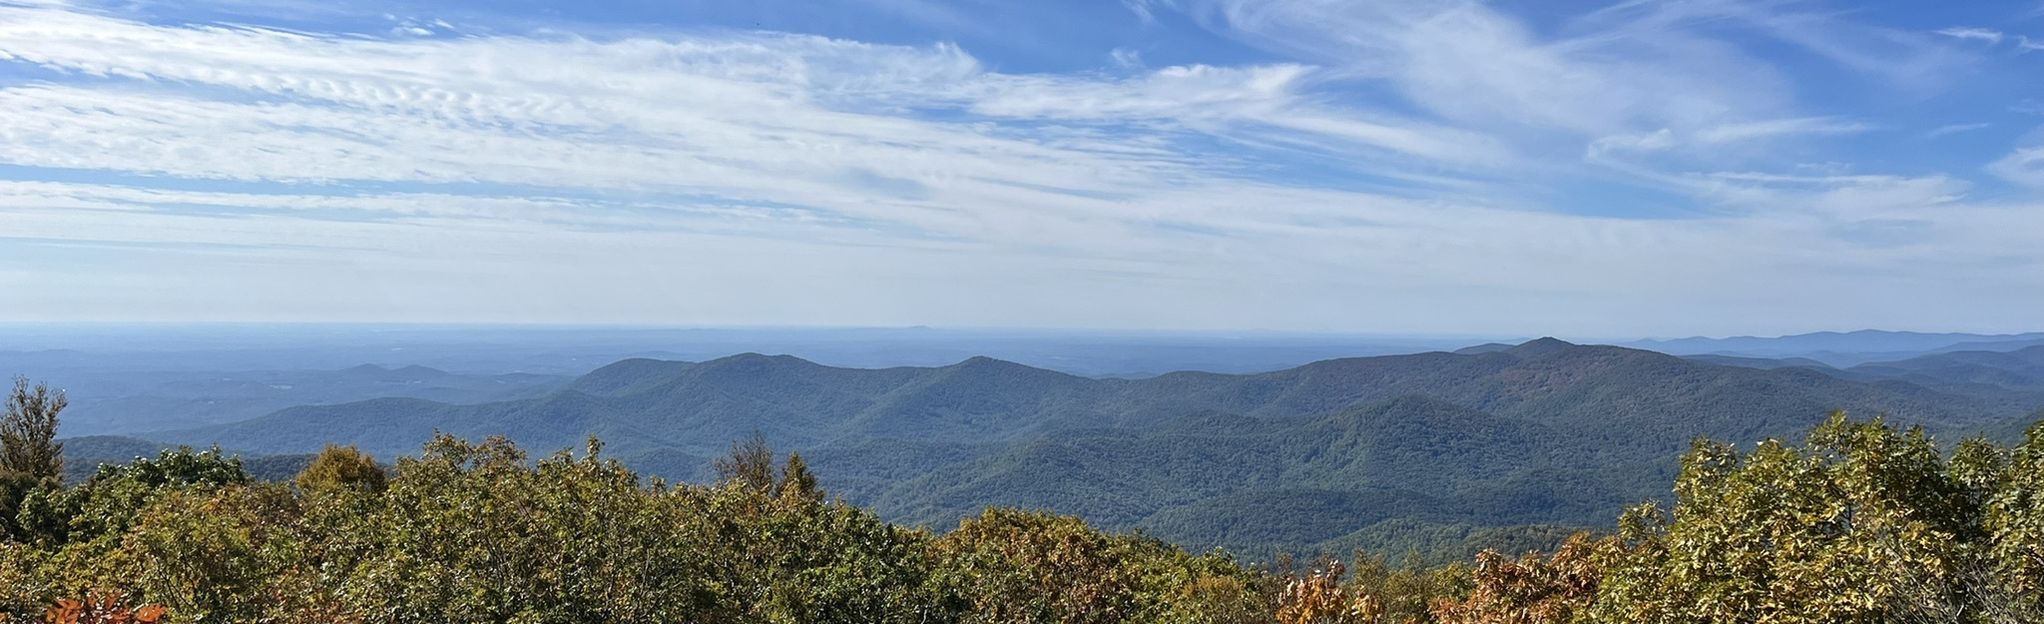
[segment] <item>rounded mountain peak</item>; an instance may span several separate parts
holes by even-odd
[[[1578,345],[1552,337],[1543,337],[1520,344],[1506,352],[1521,357],[1540,357],[1555,354],[1568,350]]]

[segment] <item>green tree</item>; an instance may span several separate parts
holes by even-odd
[[[330,491],[339,488],[352,488],[370,492],[382,492],[387,484],[387,475],[371,456],[352,445],[345,446],[329,444],[295,477],[294,482],[301,490],[308,492]]]
[[[965,622],[1091,622],[1220,623],[1272,621],[1271,594],[1276,588],[1223,554],[1196,556],[1163,542],[1142,536],[1115,536],[1093,529],[1077,518],[1023,510],[990,508],[979,516],[967,519],[933,544],[948,577],[967,606]]]
[[[1770,440],[1744,453],[1729,445],[1700,441],[1684,459],[1672,509],[1645,504],[1622,517],[1615,537],[1571,537],[1552,555],[1478,555],[1475,566],[1423,567],[1417,554],[1395,569],[1379,557],[1358,557],[1352,569],[1329,562],[1304,576],[1254,571],[1222,552],[1197,555],[1140,534],[1106,534],[1071,516],[992,508],[942,536],[885,522],[867,510],[826,500],[799,453],[777,467],[763,441],[740,442],[715,486],[650,483],[590,445],[583,456],[564,451],[536,461],[500,437],[473,443],[441,435],[389,475],[353,448],[330,447],[295,486],[253,483],[236,457],[185,448],[99,471],[77,487],[38,487],[22,500],[18,526],[26,539],[0,542],[0,612],[32,619],[54,600],[103,591],[169,606],[175,622],[584,622],[595,621],[1240,624],[1443,624],[1939,622],[1989,624],[2044,621],[2044,423],[2014,450],[1968,439],[1946,456],[1925,433],[1837,415],[1796,445]]]
[[[121,541],[119,558],[133,563],[129,579],[140,599],[168,607],[176,622],[221,623],[309,621],[277,617],[307,603],[331,602],[330,595],[302,582],[297,573],[306,564],[297,521],[302,512],[300,501],[285,487],[274,483],[206,488],[174,488],[163,493]]]
[[[39,490],[24,500],[19,523],[28,539],[60,545],[70,542],[118,538],[139,520],[156,497],[169,490],[247,484],[253,481],[243,468],[239,458],[227,455],[217,448],[200,451],[182,447],[161,452],[157,458],[145,458],[126,465],[102,465],[94,475],[81,484],[72,488]]]
[[[1469,594],[1472,581],[1470,568],[1460,562],[1434,567],[1423,565],[1421,553],[1410,551],[1399,565],[1393,566],[1383,557],[1358,553],[1347,586],[1348,592],[1379,616],[1373,621],[1384,624],[1428,622],[1436,602],[1447,599],[1460,599]]]
[[[1998,587],[2010,597],[2010,608],[2029,613],[2044,611],[2044,422],[2039,422],[2028,429],[2024,442],[2010,453],[1976,463],[1991,464],[1998,459],[1994,491],[1987,501],[1982,523],[1989,536],[1989,553]]]
[[[1016,510],[994,508],[967,520],[937,542],[941,552],[950,562],[972,607],[973,621],[1099,623],[1125,621],[1137,611],[1137,574],[1119,561],[1118,543],[1075,518]]]
[[[782,478],[776,493],[782,498],[817,503],[825,499],[825,494],[820,487],[816,478],[809,470],[799,453],[791,452],[782,471]]]
[[[735,442],[725,456],[714,460],[713,466],[718,475],[720,483],[735,484],[751,489],[763,492],[773,491],[777,480],[774,465],[774,453],[762,435],[756,433],[746,438]]]
[[[1813,431],[1801,449],[1770,439],[1743,456],[1723,444],[1699,443],[1686,458],[1674,490],[1678,500],[1671,519],[1648,506],[1621,521],[1621,545],[1611,554],[1594,614],[1604,622],[1853,622],[1960,621],[1977,611],[1978,589],[1971,573],[1980,569],[1978,513],[1965,483],[1948,470],[1936,445],[1919,429],[1898,432],[1881,421],[1853,422],[1840,413]]]
[[[531,464],[522,450],[500,437],[472,443],[441,435],[429,444],[420,458],[401,458],[385,493],[375,497],[328,496],[308,512],[307,525],[321,531],[320,565],[332,571],[324,582],[337,590],[348,611],[370,621],[470,623],[728,621],[729,604],[718,601],[727,589],[716,584],[709,568],[736,553],[717,550],[716,534],[697,509],[709,502],[695,490],[661,491],[641,486],[639,475],[594,454],[577,458],[563,452]]]
[[[8,535],[19,537],[21,533],[16,522],[23,500],[39,489],[49,489],[61,486],[63,462],[62,444],[55,441],[60,414],[67,405],[66,396],[60,391],[52,393],[45,383],[30,386],[26,377],[17,377],[0,416],[0,521],[4,521]]]
[[[63,462],[61,443],[55,441],[60,414],[69,403],[63,391],[51,392],[46,384],[36,384],[32,389],[25,377],[17,377],[14,386],[7,399],[4,416],[0,416],[0,471],[27,476],[53,485],[61,482]]]
[[[220,490],[250,483],[238,461],[215,450],[195,452],[188,448],[165,451],[155,459],[142,459],[127,465],[104,465],[86,482],[73,487],[38,489],[23,501],[19,525],[26,541],[8,544],[0,558],[5,584],[0,586],[0,607],[17,616],[33,616],[55,599],[80,597],[102,589],[139,597],[148,579],[185,573],[203,566],[215,571],[244,567],[231,557],[186,561],[183,556],[149,557],[137,541],[137,528],[168,514],[180,514],[187,520],[212,519],[182,526],[218,526],[212,521],[239,523],[235,518],[256,518],[269,523],[273,514],[239,511],[239,505],[225,507],[193,502],[210,499]],[[200,550],[185,553],[210,552],[206,536],[191,531],[158,529],[159,544],[187,544]],[[227,577],[205,572],[198,577],[219,579]]]

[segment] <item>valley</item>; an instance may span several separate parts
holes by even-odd
[[[591,435],[605,441],[608,452],[645,474],[698,483],[713,478],[709,460],[750,435],[805,455],[836,494],[898,522],[943,528],[992,504],[1073,514],[1112,530],[1140,530],[1193,549],[1221,547],[1249,555],[1417,548],[1453,553],[1474,534],[1495,543],[1542,546],[1575,527],[1600,525],[1626,506],[1666,491],[1677,456],[1697,438],[1748,440],[1796,435],[1837,410],[1926,428],[1948,440],[1982,433],[2009,440],[2043,402],[2029,350],[2006,353],[1944,352],[1841,370],[1781,360],[1685,358],[1631,348],[1574,344],[1551,338],[1449,351],[1327,360],[1251,375],[1181,372],[1132,379],[1086,377],[983,357],[935,367],[844,368],[787,356],[744,354],[694,362],[628,358],[572,378],[529,377],[528,397],[496,400],[411,394],[288,408],[237,422],[127,432],[80,447],[118,451],[115,462],[154,446],[214,445],[289,469],[330,443],[353,444],[385,460],[414,453],[436,432],[474,439],[501,435],[535,450],[577,448]],[[420,370],[367,367],[342,371],[339,378],[392,378]]]

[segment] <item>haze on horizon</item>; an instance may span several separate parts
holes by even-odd
[[[1398,334],[1620,336],[1763,335],[1869,328],[1996,333],[2032,331],[2044,302],[2044,30],[2044,7],[2034,2],[1354,2],[1202,0],[624,2],[0,0],[0,289],[0,322],[345,322],[717,326],[892,326],[1280,330]]]

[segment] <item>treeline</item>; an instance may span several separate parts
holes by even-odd
[[[1299,624],[1651,622],[2033,622],[2044,613],[2044,425],[2013,449],[1970,440],[1947,455],[1923,433],[1836,416],[1797,445],[1769,441],[1749,451],[1703,442],[1684,458],[1672,506],[1635,508],[1607,535],[1578,535],[1553,553],[1510,557],[1487,552],[1466,565],[1394,565],[1375,557],[1247,565],[1223,553],[1194,554],[1145,536],[1103,533],[1072,517],[994,508],[941,533],[885,523],[870,512],[831,499],[797,455],[777,456],[762,444],[742,444],[718,463],[718,484],[669,484],[642,477],[602,455],[599,444],[534,460],[508,441],[439,438],[389,471],[350,447],[329,448],[289,484],[257,482],[233,456],[185,449],[99,470],[81,485],[64,486],[44,459],[54,443],[36,424],[61,410],[61,398],[18,385],[0,429],[0,469],[6,479],[6,542],[0,545],[0,609],[19,620],[229,622],[1045,622],[1270,623]]]

